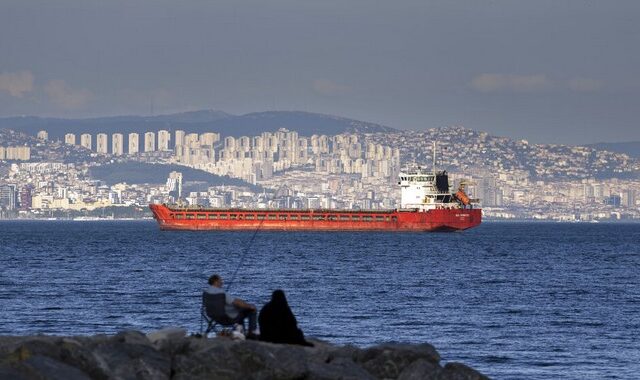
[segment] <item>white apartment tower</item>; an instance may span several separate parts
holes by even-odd
[[[147,152],[152,152],[156,150],[155,137],[155,133],[153,132],[146,132],[144,136],[145,136],[144,145],[144,151]]]
[[[232,152],[236,150],[236,140],[233,136],[229,136],[225,138],[224,143],[224,148],[227,150]]]
[[[10,146],[5,148],[4,149],[4,157],[8,160],[30,160],[30,147],[24,146]]]
[[[107,134],[103,133],[99,133],[97,136],[96,143],[96,152],[99,153],[104,154],[108,154],[108,138]]]
[[[158,150],[161,151],[168,151],[169,149],[169,144],[171,137],[171,135],[169,131],[165,130],[161,130],[159,131],[158,132]]]
[[[65,144],[74,145],[75,145],[76,141],[76,139],[75,134],[70,133],[66,133],[64,138]]]
[[[112,154],[115,155],[123,155],[124,153],[123,140],[124,142],[123,134],[119,133],[114,133],[112,136]]]
[[[200,136],[200,144],[205,145],[209,145],[213,146],[216,142],[220,141],[220,135],[219,133],[211,132],[205,132],[207,133],[202,133]]]
[[[48,140],[48,132],[46,130],[42,130],[37,133],[37,138],[41,140]]]
[[[169,192],[173,191],[177,191],[178,193],[178,198],[181,198],[182,194],[182,174],[183,173],[174,171],[169,174],[169,178],[167,180],[166,187]]]
[[[199,136],[199,140],[201,145],[213,146],[214,144],[220,140],[220,133],[208,132],[204,133]]]
[[[89,134],[85,133],[80,136],[80,145],[85,148],[89,150],[93,149],[92,148],[92,136]]]
[[[128,154],[135,154],[139,152],[139,134],[137,133],[130,133],[128,136]]]
[[[245,152],[247,152],[251,150],[251,140],[248,136],[243,136],[236,140],[236,149]]]
[[[190,134],[185,135],[183,145],[190,147],[198,147],[199,142],[199,138],[198,134],[194,133],[190,133]]]
[[[175,133],[175,137],[174,146],[179,146],[184,145],[185,135],[185,131],[181,130],[176,130]]]

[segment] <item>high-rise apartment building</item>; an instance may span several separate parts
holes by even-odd
[[[209,132],[201,134],[200,133],[199,140],[200,144],[203,145],[212,146],[217,142],[220,140],[220,134],[218,133]]]
[[[64,139],[65,143],[71,145],[75,145],[76,143],[76,138],[75,134],[70,133],[66,133]]]
[[[30,160],[30,147],[24,146],[10,146],[4,149],[4,154],[5,155],[0,154],[0,158],[4,157],[4,159],[9,160],[18,160],[25,161]]]
[[[171,135],[169,131],[165,130],[161,130],[159,131],[158,132],[158,150],[161,151],[168,151],[169,149],[169,144],[171,137]]]
[[[104,154],[108,154],[108,138],[107,134],[103,133],[99,133],[97,136],[96,147],[96,152],[99,153]]]
[[[124,141],[123,134],[119,133],[114,133],[112,136],[112,154],[115,155],[123,155],[124,151],[123,143]]]
[[[20,189],[19,196],[19,208],[22,210],[27,210],[32,207],[32,188],[29,186],[24,186]]]
[[[233,136],[229,136],[225,138],[224,143],[224,149],[232,152],[235,151],[236,147],[236,140]]]
[[[146,132],[144,136],[145,137],[144,146],[144,151],[147,152],[152,152],[156,150],[155,139],[155,133],[153,132]]]
[[[89,134],[85,133],[80,136],[80,145],[84,148],[90,150],[92,149],[92,136]]]
[[[174,146],[181,146],[186,144],[184,144],[185,136],[185,131],[181,130],[176,130],[175,133],[175,137]]]
[[[622,197],[622,202],[623,206],[631,208],[635,207],[636,203],[636,191],[633,189],[626,189],[622,194],[621,199]]]
[[[17,205],[17,196],[16,185],[10,184],[6,184],[4,185],[0,185],[0,209],[8,210],[12,210],[16,209]]]
[[[42,130],[37,133],[37,138],[41,140],[48,140],[48,132],[46,130]]]
[[[199,138],[198,134],[194,133],[190,133],[185,136],[183,145],[190,147],[197,147],[199,144]]]
[[[237,149],[244,152],[248,152],[251,148],[251,140],[250,138],[246,136],[242,136],[236,141]]]
[[[172,173],[171,171],[167,180],[166,187],[169,192],[176,192],[177,190],[177,199],[181,198],[182,192],[182,174],[181,172],[173,171]]]
[[[128,136],[129,141],[128,142],[128,153],[131,154],[135,154],[139,152],[139,134],[137,133],[130,133]]]

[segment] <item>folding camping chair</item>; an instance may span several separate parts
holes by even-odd
[[[201,323],[201,334],[206,338],[211,331],[215,331],[218,326],[225,328],[231,328],[238,323],[226,314],[225,308],[226,304],[226,296],[224,293],[216,294],[211,294],[203,291],[202,300],[201,313],[203,320],[207,322],[207,326],[203,334],[202,333],[203,327]],[[243,330],[244,332],[244,322],[242,322]]]

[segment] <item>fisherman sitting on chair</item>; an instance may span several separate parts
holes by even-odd
[[[233,323],[236,323],[244,325],[244,319],[248,317],[249,323],[249,331],[247,335],[247,339],[257,339],[256,307],[252,304],[248,303],[243,300],[238,298],[234,298],[225,292],[223,288],[223,280],[219,275],[215,274],[208,278],[209,287],[204,291],[205,295],[224,295],[224,310],[215,310],[212,316],[218,323],[226,324],[225,322],[216,317],[216,315],[228,317],[220,319],[227,319]],[[206,314],[211,314],[208,309]]]

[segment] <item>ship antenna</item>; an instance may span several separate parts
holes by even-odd
[[[437,142],[435,141],[433,141],[433,172],[435,176],[436,170],[436,154]]]

